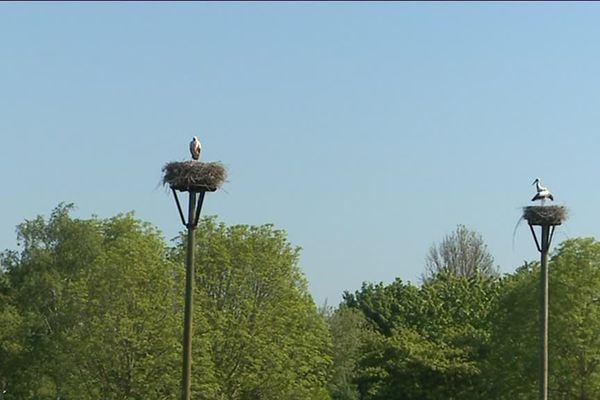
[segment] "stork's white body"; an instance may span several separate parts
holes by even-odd
[[[541,183],[539,179],[537,179],[533,182],[536,186],[536,191],[537,191],[536,195],[532,198],[532,201],[540,200],[542,205],[544,205],[545,200],[548,199],[552,201],[554,200],[553,196],[549,190],[545,187],[541,185]]]
[[[201,144],[197,137],[195,135],[190,143],[190,152],[194,160],[199,160],[201,151]]]

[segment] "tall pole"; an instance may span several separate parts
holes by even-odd
[[[196,192],[189,191],[189,201],[187,225],[188,232],[187,237],[186,279],[185,292],[184,327],[183,352],[182,400],[190,400],[191,396],[191,367],[192,345],[191,341],[192,335],[193,292],[194,270],[194,239],[196,207]]]
[[[199,162],[200,146],[199,142],[195,136],[189,147],[194,161],[174,162],[167,163],[163,168],[163,183],[169,186],[173,195],[182,224],[187,228],[186,280],[185,285],[184,326],[182,349],[183,354],[181,387],[181,400],[191,400],[191,389],[193,310],[194,272],[195,230],[198,224],[203,203],[206,192],[214,192],[222,185],[226,178],[226,171],[222,164]],[[177,192],[189,192],[188,216],[187,223]]]
[[[541,258],[540,291],[541,295],[540,302],[540,351],[541,355],[540,376],[539,380],[540,388],[540,400],[548,400],[548,324],[549,296],[548,269],[547,265],[548,261],[548,252],[550,245],[550,225],[542,225],[541,246]]]
[[[549,359],[548,355],[549,349],[549,288],[548,257],[550,246],[556,226],[561,225],[566,218],[567,214],[567,209],[563,206],[534,206],[524,207],[522,219],[527,220],[537,249],[541,255],[540,281],[539,285],[540,295],[539,362],[539,400],[548,400],[549,382]],[[539,241],[534,226],[541,226],[541,237]]]

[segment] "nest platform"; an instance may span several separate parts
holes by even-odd
[[[567,209],[563,206],[528,206],[523,208],[523,217],[530,225],[551,226],[561,225],[563,221],[567,219]]]
[[[171,189],[190,192],[213,192],[222,186],[227,177],[227,172],[225,168],[221,163],[217,162],[183,161],[181,162],[169,162],[162,168],[163,174],[163,184],[168,185]]]

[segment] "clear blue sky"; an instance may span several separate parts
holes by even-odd
[[[343,290],[357,290],[363,281],[419,280],[428,248],[461,223],[482,234],[502,271],[511,272],[524,261],[538,257],[526,225],[522,224],[512,246],[514,226],[533,194],[532,180],[539,175],[554,193],[558,203],[568,205],[572,216],[556,237],[600,236],[598,220],[600,157],[600,3],[178,3],[0,3],[0,157],[3,191],[0,213],[0,249],[16,247],[14,227],[27,218],[48,214],[61,201],[76,203],[78,217],[107,217],[131,210],[172,237],[182,228],[171,196],[158,186],[164,162],[188,158],[187,144],[194,134],[202,139],[204,160],[221,160],[231,173],[224,191],[207,196],[203,214],[216,214],[227,223],[272,224],[287,231],[292,242],[303,247],[301,263],[316,301],[337,304]]]

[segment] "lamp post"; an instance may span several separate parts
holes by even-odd
[[[524,208],[523,218],[527,220],[537,248],[541,255],[540,284],[540,350],[539,385],[539,400],[548,400],[548,351],[549,337],[548,333],[549,309],[548,256],[550,246],[556,226],[561,224],[566,218],[566,208],[559,206],[532,206]],[[534,226],[541,226],[541,236],[538,240]]]
[[[196,161],[188,161],[186,162],[173,162],[166,164],[163,168],[164,174],[163,183],[169,186],[173,194],[182,223],[187,229],[186,279],[185,284],[185,300],[184,315],[182,385],[181,400],[190,400],[191,392],[192,335],[193,298],[194,284],[194,266],[195,230],[198,224],[203,203],[206,192],[214,192],[221,186],[226,177],[225,168],[219,163],[207,163]],[[177,191],[189,193],[188,211],[186,220]]]

